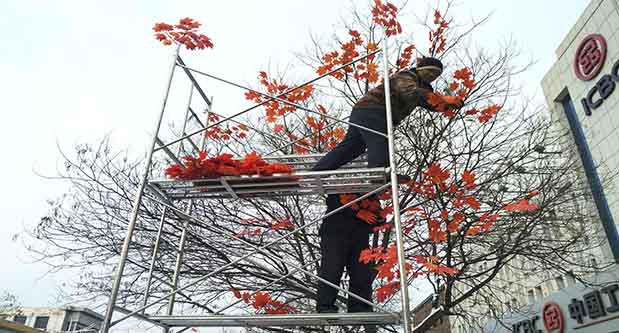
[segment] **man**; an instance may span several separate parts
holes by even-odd
[[[371,301],[372,273],[368,265],[359,262],[359,256],[362,250],[367,248],[372,227],[358,218],[352,208],[347,208],[324,219],[320,229],[322,258],[319,272],[319,276],[338,286],[345,267],[350,278],[349,291]],[[419,106],[433,110],[427,101],[428,96],[433,90],[431,83],[442,74],[443,66],[439,59],[426,57],[418,61],[418,67],[398,72],[390,78],[390,87],[393,122],[395,127]],[[353,160],[367,150],[368,168],[389,166],[388,139],[385,137],[354,126],[349,126],[345,137],[337,146],[318,161],[313,170],[334,170]],[[385,104],[384,85],[382,84],[371,90],[354,105],[349,121],[381,133],[387,133],[387,122]],[[323,283],[318,283],[318,292],[317,311],[323,313],[334,313],[339,311],[335,304],[338,290]],[[348,297],[348,312],[372,312],[372,307],[352,297]],[[339,195],[328,195],[327,200],[327,213],[341,206]],[[366,332],[375,332],[375,327],[368,324],[365,328]],[[462,105],[452,103],[452,107],[457,107]]]
[[[430,83],[437,79],[442,74],[443,65],[439,59],[428,57],[418,60],[418,67],[398,72],[390,78],[391,103],[394,127],[396,126],[409,115],[418,106],[433,110],[427,101],[428,94],[432,92],[433,88]],[[353,126],[349,126],[344,139],[333,149],[319,160],[312,170],[334,170],[353,160],[367,150],[368,168],[389,166],[388,143],[387,138],[372,132]],[[387,134],[387,125],[385,105],[384,83],[370,90],[354,104],[350,117],[349,122],[383,133]],[[452,104],[455,108],[460,105]]]

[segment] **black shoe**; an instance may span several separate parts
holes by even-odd
[[[410,181],[411,181],[411,177],[407,175],[397,174],[397,178],[398,184],[405,184]],[[382,179],[374,179],[370,180],[370,183],[375,184],[385,184],[390,181],[390,175],[386,174],[384,182]]]
[[[317,306],[317,310],[316,308],[317,313],[337,313],[339,312],[339,308],[335,306],[328,306],[320,305],[322,306]]]
[[[376,333],[377,331],[377,326],[375,325],[364,325],[364,332],[367,333]]]

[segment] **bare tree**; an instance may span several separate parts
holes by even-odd
[[[514,83],[531,64],[520,64],[520,54],[512,42],[497,46],[492,53],[471,43],[486,18],[462,26],[450,19],[444,51],[437,53],[446,65],[445,74],[461,68],[470,68],[476,84],[467,96],[465,106],[452,115],[417,108],[397,130],[398,170],[411,176],[413,184],[401,187],[401,209],[425,213],[405,215],[406,257],[413,264],[410,284],[422,281],[431,286],[446,315],[469,324],[481,316],[499,319],[503,311],[496,307],[522,291],[502,287],[506,272],[521,274],[523,281],[540,270],[581,279],[597,268],[581,256],[600,247],[604,241],[597,229],[597,216],[589,207],[590,195],[582,181],[580,161],[570,148],[570,133],[542,114],[544,110],[531,104]],[[316,221],[324,211],[320,197],[291,196],[278,198],[230,200],[193,200],[190,218],[179,211],[167,209],[151,295],[158,298],[169,291],[182,227],[187,223],[187,236],[180,285],[192,282],[232,262],[294,229],[299,231],[246,261],[241,261],[179,293],[176,302],[186,311],[212,313],[235,301],[231,289],[251,293],[262,288],[298,312],[313,312],[317,280],[302,270],[316,272],[319,255]],[[72,185],[67,193],[51,203],[49,211],[32,233],[40,241],[31,249],[58,269],[79,268],[82,273],[72,296],[101,305],[110,293],[111,277],[121,247],[138,182],[138,171],[143,168],[142,158],[111,146],[107,138],[95,145],[79,145],[72,154],[61,154],[65,165],[58,176]],[[298,109],[282,118],[283,131],[273,132],[273,124],[249,116],[244,121],[260,131],[249,131],[248,137],[209,141],[208,152],[232,152],[240,156],[252,150],[288,154],[301,151],[324,152],[330,148],[320,134],[338,125],[331,119]],[[140,214],[121,287],[119,302],[128,308],[141,305],[155,239],[164,207],[149,192],[139,208]],[[330,116],[339,116],[374,84],[371,80],[346,73],[315,86],[313,96],[302,103],[310,110],[324,103]],[[460,176],[465,172],[475,173],[475,183],[465,194],[477,201],[454,208],[454,202],[466,199],[435,184],[430,195],[419,186],[432,165],[438,165],[457,186],[464,186]],[[378,28],[366,11],[353,8],[343,27],[360,31],[366,43],[379,43]],[[325,44],[314,37],[312,47],[298,58],[313,69],[325,63],[324,54],[346,42],[338,37]],[[534,203],[538,208],[525,213],[504,211],[505,205],[524,199]],[[388,227],[373,235],[373,246],[386,248],[394,240]],[[501,108],[496,115],[480,122],[476,113],[494,103]],[[395,40],[394,60],[400,58],[405,47],[413,42],[405,36]],[[170,161],[161,157],[151,168],[151,178],[158,178]],[[290,218],[292,226],[281,229],[272,228],[272,222]],[[418,257],[453,271],[429,270]],[[435,28],[430,14],[421,19],[421,27]],[[398,299],[391,297],[385,300],[384,307],[398,309]],[[434,219],[441,232],[441,240],[431,237]],[[306,122],[309,115],[323,122],[319,129]],[[305,143],[286,145],[285,140],[309,137]],[[448,91],[449,80],[437,83],[436,91]],[[458,227],[450,229],[456,212],[460,213]],[[453,10],[449,2],[443,10],[444,18]],[[483,304],[479,314],[469,304]],[[241,305],[234,307],[239,311],[254,311]],[[150,311],[163,311],[164,304]],[[320,330],[309,326],[301,331]],[[282,74],[277,80],[286,82]],[[376,281],[377,287],[386,281]]]

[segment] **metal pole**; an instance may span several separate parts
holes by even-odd
[[[187,235],[187,231],[188,225],[186,218],[183,224],[183,228],[179,244],[177,257],[174,274],[173,276],[171,290],[173,291],[177,289],[178,281],[179,280],[182,263]],[[172,315],[173,311],[176,293],[170,295],[167,312],[168,315]],[[191,214],[191,206],[193,202],[189,201],[185,210],[185,214]]]
[[[168,208],[164,205],[163,209],[158,230],[154,247],[150,265],[149,274],[143,299],[143,305],[147,304],[149,293],[153,275],[155,265],[156,261],[156,257],[158,253],[162,233],[165,222],[165,216]],[[144,314],[144,311],[141,313]]]
[[[156,140],[162,121],[176,65],[176,60],[179,54],[180,44],[176,49],[168,73],[168,79],[158,118],[152,137],[150,146],[148,151],[144,168],[134,201],[133,208],[125,239],[121,253],[121,257],[117,267],[110,297],[101,329],[101,333],[108,333],[110,326],[117,298],[121,280],[129,250],[129,247],[137,220],[142,197],[150,169],[153,155],[155,148]]]
[[[394,131],[392,119],[389,66],[388,57],[388,39],[386,33],[384,37],[383,57],[385,104],[386,109],[387,127],[390,168],[390,173],[395,229],[398,254],[398,264],[400,275],[402,314],[403,325],[405,333],[412,333],[412,328],[409,313],[410,312],[406,266],[405,267],[404,240],[401,221],[398,190],[397,169],[395,154],[394,135]]]
[[[181,137],[185,135],[186,130],[188,121],[190,118],[190,109],[191,105],[194,86],[195,85],[191,84],[189,96],[186,109],[182,130],[180,135]],[[183,147],[184,149],[183,141],[181,141],[178,150],[177,154],[179,155],[184,151]],[[190,140],[190,137],[186,139]]]

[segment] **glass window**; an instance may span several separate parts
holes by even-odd
[[[25,324],[27,319],[27,317],[25,316],[15,316],[13,321],[18,323]]]
[[[49,318],[49,316],[37,316],[35,320],[34,328],[41,329],[46,329],[48,324]]]
[[[555,280],[557,285],[557,289],[560,290],[566,288],[564,278],[562,276],[558,276],[554,278],[556,279]]]
[[[535,302],[535,295],[533,289],[529,289],[531,290],[528,290],[527,294],[528,298],[528,303],[531,304]]]
[[[540,299],[538,300],[542,300],[545,296],[543,292],[543,290],[541,286],[536,286],[535,288],[536,296]]]

